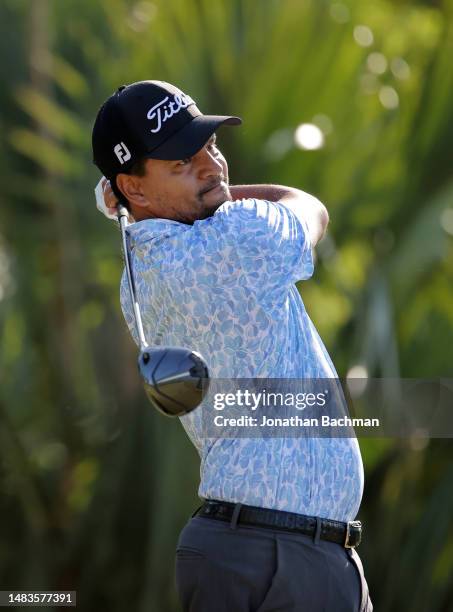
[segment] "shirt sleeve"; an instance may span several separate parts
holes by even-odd
[[[153,221],[143,221],[134,233],[138,244],[133,256],[135,274],[146,281],[148,285],[153,284],[152,294],[166,284],[184,289],[190,301],[192,291],[198,294],[203,291],[213,294],[228,286],[239,288],[245,286],[269,300],[281,299],[292,284],[298,281],[310,278],[313,273],[312,248],[307,226],[302,215],[297,214],[283,204],[254,199],[244,199],[222,204],[212,216],[189,225],[169,222],[157,233],[152,228],[157,227]]]
[[[244,273],[251,282],[258,286],[264,286],[269,289],[278,286],[282,287],[312,277],[314,267],[311,243],[307,226],[302,214],[298,215],[283,204],[263,200],[245,199],[223,204],[216,212],[213,218],[218,225],[225,244],[234,248]]]

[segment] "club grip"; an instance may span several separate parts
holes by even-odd
[[[117,207],[118,214],[118,218],[125,217],[126,217],[127,220],[129,216],[129,212],[125,206],[120,203],[119,203]]]

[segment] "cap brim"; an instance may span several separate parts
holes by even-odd
[[[227,116],[200,115],[196,117],[174,134],[161,145],[146,155],[147,158],[166,160],[181,160],[192,156],[202,148],[213,133],[222,125],[229,125],[234,126],[241,125],[242,121],[239,117]]]

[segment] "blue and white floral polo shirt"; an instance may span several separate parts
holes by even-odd
[[[189,225],[165,219],[149,219],[133,223],[127,230],[138,300],[141,310],[146,339],[150,345],[185,346],[202,353],[213,378],[337,378],[335,368],[307,312],[295,282],[311,278],[313,271],[312,249],[302,207],[299,213],[280,203],[251,199],[223,203],[212,216]],[[346,521],[354,519],[359,509],[363,490],[363,466],[356,438],[220,438],[213,441],[202,436],[199,409],[180,420],[201,456],[200,497],[229,501]],[[125,272],[121,282],[121,305],[129,329],[138,346],[138,342]]]

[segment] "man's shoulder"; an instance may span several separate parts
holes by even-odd
[[[242,198],[244,199],[230,200],[226,201],[218,208],[214,214],[214,217],[224,215],[237,217],[244,216],[248,216],[252,215],[256,216],[257,213],[263,213],[267,212],[271,209],[277,209],[280,205],[277,203],[262,199],[254,198]]]
[[[129,241],[132,248],[145,243],[150,240],[164,236],[170,236],[185,230],[189,226],[186,226],[182,223],[173,220],[165,219],[149,218],[134,223],[128,226],[127,230],[126,230]]]

